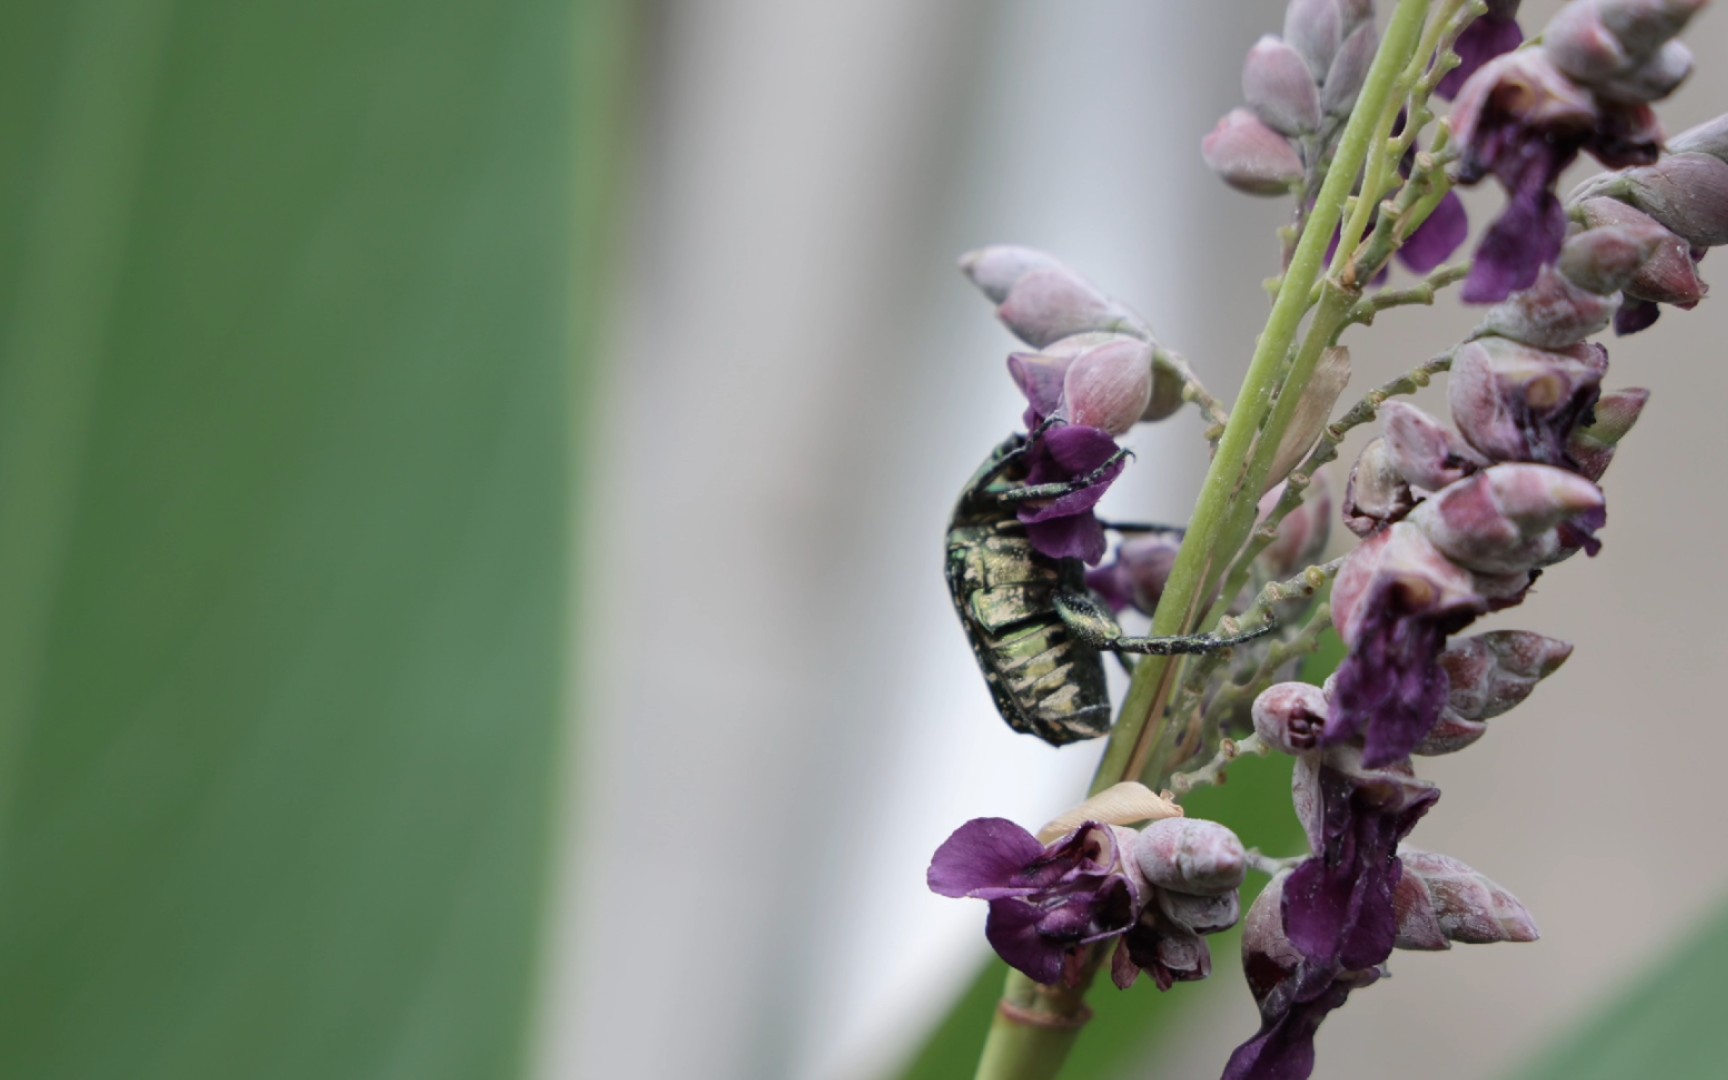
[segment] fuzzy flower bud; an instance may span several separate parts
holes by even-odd
[[[1607,357],[1598,347],[1584,346],[1562,354],[1533,348],[1503,338],[1487,337],[1463,345],[1455,355],[1449,387],[1451,413],[1461,435],[1471,446],[1491,460],[1566,465],[1565,443],[1596,400]]]
[[[1232,891],[1240,887],[1246,873],[1246,853],[1241,841],[1229,828],[1215,822],[1183,817],[1155,822],[1141,833],[1133,849],[1133,856],[1141,872],[1153,885],[1189,894],[1212,895]]]
[[[1564,348],[1582,341],[1608,325],[1618,303],[1618,296],[1606,297],[1574,284],[1553,267],[1544,267],[1530,287],[1515,293],[1491,309],[1476,330],[1477,335],[1496,335],[1539,348]]]
[[[1705,6],[1708,0],[1583,0],[1598,11],[1603,24],[1630,56],[1647,56],[1682,31],[1691,17]]]
[[[1392,600],[1402,615],[1436,617],[1465,614],[1482,610],[1482,600],[1473,576],[1446,557],[1421,529],[1409,522],[1399,522],[1360,545],[1347,557],[1335,580],[1332,596],[1335,625],[1346,644],[1355,645],[1366,623],[1382,615],[1366,599]]]
[[[1599,399],[1593,409],[1595,419],[1592,424],[1575,430],[1567,444],[1566,453],[1577,465],[1577,471],[1592,482],[1599,480],[1611,462],[1618,443],[1636,422],[1649,396],[1648,390],[1634,388],[1605,392]]]
[[[1303,501],[1279,522],[1275,539],[1261,552],[1260,561],[1272,577],[1285,577],[1315,561],[1327,543],[1332,509],[1331,497],[1324,473],[1317,473],[1311,481]],[[1282,483],[1263,495],[1259,505],[1262,521],[1282,498],[1285,488]]]
[[[1243,96],[1248,106],[1259,118],[1276,131],[1292,136],[1318,129],[1321,114],[1319,94],[1314,77],[1306,63],[1294,48],[1272,35],[1265,35],[1248,51],[1242,75]]]
[[[1487,465],[1487,461],[1474,451],[1461,439],[1424,411],[1404,402],[1393,400],[1380,406],[1384,442],[1394,469],[1413,486],[1428,491],[1436,491]]]
[[[1604,101],[1626,104],[1646,103],[1660,100],[1672,94],[1690,75],[1694,66],[1694,55],[1682,42],[1670,40],[1649,56],[1593,85],[1598,97]]]
[[[1356,535],[1366,537],[1386,524],[1401,520],[1416,503],[1410,487],[1397,467],[1390,449],[1384,439],[1375,439],[1365,445],[1352,469],[1345,493],[1342,511],[1345,524]]]
[[[1353,107],[1379,45],[1378,31],[1371,20],[1363,23],[1350,33],[1336,53],[1321,88],[1320,105],[1322,112],[1329,116],[1344,116]]]
[[[1563,545],[1554,528],[1567,520],[1604,508],[1603,496],[1595,484],[1566,470],[1534,464],[1501,464],[1480,472],[1445,489],[1413,511],[1410,519],[1443,554],[1467,569],[1486,574],[1517,574],[1554,560]]]
[[[1202,155],[1207,165],[1229,185],[1248,194],[1270,196],[1283,195],[1305,175],[1300,157],[1287,140],[1246,108],[1237,108],[1228,113],[1202,141]]]
[[[1405,846],[1398,851],[1404,870],[1393,901],[1398,915],[1397,948],[1421,950],[1447,949],[1452,941],[1475,944],[1506,941],[1525,942],[1537,940],[1540,934],[1528,910],[1516,897],[1458,859]]]
[[[1258,696],[1253,704],[1252,713],[1255,730],[1264,742],[1287,754],[1295,755],[1316,749],[1325,728],[1329,708],[1324,692],[1318,687],[1306,683],[1284,682],[1269,687]]]
[[[1150,402],[1153,388],[1152,347],[1145,342],[1128,338],[1095,347],[1079,355],[1066,370],[1063,381],[1063,406],[1069,423],[1102,429],[1116,436],[1123,435],[1138,421]]]
[[[971,252],[960,259],[961,270],[992,300],[999,303],[998,318],[1018,337],[1040,350],[1064,338],[1092,331],[1126,331],[1137,338],[1148,336],[1136,317],[1076,272],[1047,253],[1011,245],[998,245]]]
[[[1584,200],[1573,209],[1589,230],[1613,229],[1632,230],[1636,235],[1651,239],[1650,251],[1622,287],[1629,297],[1690,308],[1703,298],[1708,288],[1699,275],[1687,243],[1644,213],[1616,199],[1598,197]]]
[[[1466,719],[1482,720],[1500,716],[1525,700],[1539,682],[1558,670],[1572,654],[1571,644],[1527,631],[1499,630],[1451,641],[1439,660],[1450,681],[1449,708]]]
[[[1345,22],[1346,14],[1337,0],[1291,0],[1286,9],[1283,37],[1306,62],[1315,81],[1325,76],[1346,33]]]
[[[1600,196],[1616,197],[1639,209],[1676,234],[1694,248],[1707,248],[1728,242],[1728,162],[1705,152],[1670,153],[1651,165],[1601,175],[1588,180],[1570,196],[1573,202]]]
[[[1157,889],[1156,902],[1162,914],[1171,920],[1186,926],[1199,934],[1216,933],[1234,927],[1241,917],[1239,891],[1234,890],[1211,896],[1186,894],[1167,889]]]
[[[1600,296],[1609,296],[1621,290],[1632,280],[1638,270],[1657,250],[1664,236],[1672,235],[1652,220],[1648,226],[1637,225],[1607,226],[1580,232],[1567,241],[1557,261],[1557,269],[1571,283]]]
[[[1672,154],[1693,153],[1702,153],[1728,162],[1728,114],[1723,114],[1677,135],[1669,142],[1668,149]]]

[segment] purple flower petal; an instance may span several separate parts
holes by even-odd
[[[1066,956],[1073,942],[1051,942],[1044,937],[1039,926],[1042,914],[1038,907],[1023,900],[1010,898],[992,901],[986,925],[986,938],[993,948],[1009,965],[1042,984],[1053,985],[1061,982]]]
[[[1614,329],[1618,336],[1627,336],[1648,328],[1656,322],[1661,313],[1659,305],[1654,302],[1627,296],[1623,301],[1615,316]]]
[[[1308,998],[1264,1018],[1259,1033],[1234,1051],[1225,1068],[1222,1080],[1305,1080],[1312,1075],[1315,1062],[1314,1037],[1321,1023],[1329,1013],[1344,1004],[1351,990],[1374,981],[1378,977],[1373,971],[1354,974],[1353,982],[1333,981],[1325,984]]]
[[[1036,882],[1023,880],[1025,869],[1044,858],[1044,846],[1030,833],[1013,822],[999,818],[979,818],[967,822],[954,832],[935,852],[927,874],[928,887],[941,896],[991,899],[1033,892],[1041,886]]]
[[[1367,605],[1356,643],[1339,668],[1330,702],[1331,711],[1323,742],[1334,745],[1365,733],[1364,763],[1372,768],[1402,759],[1430,732],[1446,702],[1449,684],[1437,660],[1445,644],[1446,626],[1430,616],[1406,614],[1399,609],[1400,588],[1388,581],[1362,602]]]
[[[1455,192],[1449,191],[1428,218],[1410,237],[1404,246],[1399,250],[1398,257],[1405,266],[1415,273],[1426,274],[1444,263],[1467,239],[1469,230],[1468,217],[1462,202]]]
[[[1102,523],[1090,512],[1046,521],[1027,523],[1024,527],[1029,541],[1038,552],[1052,559],[1078,559],[1089,564],[1098,562],[1106,552],[1108,543]]]
[[[1035,428],[1046,418],[1056,413],[1061,403],[1065,373],[1073,361],[1069,358],[1056,358],[1034,353],[1014,353],[1007,358],[1010,376],[1029,402],[1025,419],[1029,430]]]
[[[1446,75],[1435,88],[1435,93],[1450,101],[1469,77],[1493,58],[1516,49],[1524,39],[1522,32],[1515,20],[1509,17],[1502,18],[1490,13],[1473,21],[1457,39],[1454,50],[1460,59],[1460,64]]]
[[[1490,227],[1478,246],[1472,267],[1462,289],[1461,298],[1467,303],[1487,303],[1498,302],[1534,283],[1542,267],[1555,261],[1563,244],[1567,225],[1565,212],[1559,200],[1546,185],[1529,181],[1512,194],[1503,213]]]

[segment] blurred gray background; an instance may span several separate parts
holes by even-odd
[[[1202,167],[1198,140],[1237,99],[1241,54],[1281,20],[1281,4],[1115,0],[687,2],[658,3],[648,30],[625,241],[601,396],[588,412],[605,462],[583,514],[585,620],[579,634],[581,741],[539,1044],[541,1076],[867,1079],[898,1063],[982,957],[983,906],[936,899],[922,885],[929,852],[963,819],[989,813],[1034,822],[1075,800],[1098,750],[1051,751],[996,720],[940,585],[939,537],[958,484],[1016,421],[1020,405],[1001,365],[1012,343],[953,267],[962,250],[1000,240],[1047,247],[1144,312],[1220,393],[1235,387],[1264,314],[1284,204],[1232,194]],[[1719,536],[1727,320],[1718,297],[1612,349],[1611,384],[1648,386],[1654,398],[1606,480],[1612,515],[1602,556],[1560,566],[1507,624],[1575,641],[1572,663],[1475,750],[1424,765],[1446,794],[1415,840],[1465,859],[1518,893],[1542,923],[1541,944],[1395,957],[1394,975],[1329,1020],[1320,1038],[1321,1076],[1489,1077],[1513,1067],[1616,988],[1713,906],[1728,880],[1714,821],[1727,734],[1716,716],[1728,638]],[[1183,519],[1203,468],[1198,422],[1188,414],[1133,436],[1139,460],[1111,498],[1152,519]],[[1256,1021],[1232,956],[1219,956],[1214,980],[1175,991],[1210,999],[1145,1076],[1210,1076]],[[1358,386],[1379,381],[1447,346],[1475,321],[1472,313],[1444,303],[1352,337]],[[1728,72],[1707,64],[1662,112],[1674,132],[1728,107]],[[1706,61],[1726,55],[1728,14],[1712,9],[1686,35]],[[1471,197],[1478,226],[1500,198],[1485,190]],[[1523,24],[1538,27],[1556,5],[1528,3]]]

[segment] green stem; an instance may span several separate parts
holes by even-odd
[[[1271,411],[1285,365],[1309,307],[1309,297],[1321,273],[1327,247],[1341,217],[1343,205],[1363,167],[1382,113],[1390,107],[1394,81],[1412,54],[1425,21],[1429,0],[1400,0],[1368,75],[1254,353],[1237,402],[1207,474],[1187,534],[1153,620],[1153,635],[1175,635],[1189,630],[1201,607],[1209,602],[1206,590],[1218,566],[1228,564],[1229,554],[1216,548],[1239,495],[1252,507],[1260,493],[1242,491],[1245,470],[1256,447],[1269,459],[1276,444],[1255,439]],[[1094,792],[1141,772],[1155,729],[1151,716],[1169,690],[1170,658],[1148,656],[1138,665],[1117,724],[1112,733],[1092,788]],[[1304,387],[1310,371],[1289,373]]]

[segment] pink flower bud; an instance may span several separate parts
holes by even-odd
[[[1380,583],[1390,583],[1398,592],[1398,609],[1410,615],[1437,615],[1480,611],[1483,603],[1475,577],[1449,559],[1422,530],[1407,522],[1400,522],[1365,541],[1346,558],[1333,584],[1332,601],[1335,625],[1346,644],[1354,644],[1367,614],[1362,603]]]
[[[1672,154],[1693,153],[1702,153],[1728,162],[1728,112],[1680,133],[1669,142],[1668,149]]]
[[[1573,284],[1601,296],[1610,296],[1626,286],[1645,262],[1656,253],[1664,237],[1673,235],[1652,220],[1647,224],[1629,224],[1588,229],[1573,236],[1564,245],[1556,265],[1561,275]]]
[[[1078,356],[1067,369],[1063,381],[1063,406],[1069,423],[1102,429],[1116,436],[1124,434],[1138,421],[1151,400],[1153,383],[1152,364],[1153,350],[1146,342],[1124,338],[1091,349]]]
[[[1648,399],[1648,391],[1635,388],[1605,392],[1593,408],[1595,422],[1574,431],[1567,444],[1567,453],[1577,464],[1577,472],[1595,482],[1604,474],[1613,457],[1617,444],[1635,423]]]
[[[1166,819],[1153,823],[1142,832],[1134,848],[1134,857],[1143,875],[1156,886],[1190,894],[1212,895],[1238,889],[1245,877],[1246,853],[1241,842],[1231,830],[1215,822],[1185,817]]]
[[[1439,756],[1459,751],[1479,740],[1487,731],[1487,724],[1481,721],[1464,719],[1449,708],[1444,708],[1431,731],[1410,751],[1415,756]]]
[[[1268,574],[1274,577],[1286,577],[1314,561],[1324,549],[1328,539],[1332,508],[1330,492],[1324,473],[1318,473],[1312,479],[1302,502],[1279,522],[1275,539],[1261,552],[1260,559]],[[1263,496],[1258,507],[1263,520],[1284,495],[1284,484],[1280,484]]]
[[[1300,157],[1288,141],[1246,108],[1237,108],[1228,113],[1202,142],[1202,155],[1207,165],[1229,185],[1248,194],[1269,196],[1285,194],[1304,176],[1304,169]]]
[[[1145,340],[1150,335],[1135,315],[1055,257],[1035,249],[999,244],[969,253],[961,258],[960,267],[988,298],[999,303],[998,318],[1017,336],[1040,350],[1062,339],[1089,332],[1114,331]]]
[[[1392,400],[1380,407],[1384,441],[1394,469],[1413,486],[1428,491],[1436,491],[1487,465],[1487,461],[1474,451],[1460,438],[1424,411],[1404,402]]]
[[[1217,895],[1202,896],[1183,893],[1168,889],[1157,889],[1155,893],[1157,903],[1162,913],[1171,920],[1188,928],[1198,934],[1209,934],[1224,931],[1235,925],[1240,919],[1240,896],[1238,891],[1232,890]]]
[[[1317,130],[1320,119],[1319,94],[1313,74],[1296,50],[1273,35],[1264,35],[1247,53],[1242,76],[1244,100],[1257,116],[1276,131],[1292,136]]]
[[[1541,47],[1558,69],[1581,82],[1589,84],[1608,78],[1625,67],[1629,60],[1626,50],[1601,19],[1600,4],[1590,0],[1577,0],[1564,6],[1543,31]]]
[[[1320,108],[1327,116],[1342,116],[1347,114],[1355,103],[1379,44],[1378,31],[1371,20],[1358,26],[1345,40],[1336,54],[1322,84],[1320,96]]]
[[[1049,254],[1036,249],[1014,245],[995,245],[965,253],[958,262],[962,271],[994,304],[1003,302],[1014,285],[1031,270],[1043,268],[1066,269],[1065,265]]]
[[[1506,941],[1525,942],[1537,940],[1540,934],[1528,910],[1515,896],[1463,862],[1449,856],[1403,847],[1400,852],[1404,878],[1421,888],[1405,888],[1401,882],[1394,901],[1399,917],[1399,947],[1421,949],[1445,948],[1449,942],[1476,944]],[[1444,941],[1434,945],[1433,930],[1437,928]],[[1407,926],[1411,936],[1406,940]]]
[[[1651,165],[1605,174],[1589,180],[1570,196],[1573,202],[1604,195],[1625,200],[1683,238],[1693,248],[1707,248],[1728,242],[1728,162],[1705,152],[1670,153]]]
[[[1385,525],[1403,519],[1416,503],[1409,486],[1397,468],[1385,439],[1375,439],[1365,445],[1352,469],[1347,486],[1342,509],[1345,525],[1356,535],[1365,537]]]
[[[1583,0],[1599,10],[1602,22],[1618,40],[1627,54],[1634,56],[1646,56],[1682,31],[1691,17],[1704,6],[1707,0]]]
[[[1561,349],[1580,342],[1608,325],[1618,305],[1618,299],[1599,295],[1573,283],[1554,267],[1543,267],[1531,287],[1514,294],[1490,309],[1476,331],[1477,335],[1496,335],[1539,348]],[[1623,268],[1623,276],[1630,276],[1631,266]]]
[[[1286,9],[1283,37],[1306,62],[1314,79],[1318,80],[1326,74],[1345,35],[1345,13],[1336,0],[1291,0]]]
[[[1450,486],[1416,508],[1410,519],[1444,555],[1467,569],[1487,574],[1515,574],[1553,561],[1562,546],[1554,528],[1566,520],[1604,507],[1601,491],[1593,483],[1563,469],[1533,464],[1499,464]]]
[[[1564,443],[1596,398],[1601,376],[1606,367],[1605,353],[1595,347],[1582,347],[1563,353],[1533,348],[1502,338],[1486,337],[1464,344],[1455,355],[1449,386],[1449,396],[1454,422],[1465,441],[1491,460],[1565,464]]]
[[[1639,210],[1619,200],[1608,198],[1590,198],[1579,203],[1575,210],[1589,229],[1610,228],[1630,229],[1653,240],[1650,252],[1623,287],[1628,296],[1686,308],[1694,306],[1707,293],[1707,286],[1698,275],[1697,266],[1685,241]]]
[[[1694,67],[1693,53],[1682,43],[1671,39],[1651,55],[1640,59],[1627,68],[1593,84],[1593,88],[1600,100],[1619,104],[1633,104],[1657,101],[1667,97],[1689,77]]]
[[[1439,659],[1450,683],[1448,707],[1466,720],[1486,720],[1504,714],[1527,698],[1538,682],[1557,671],[1572,653],[1571,644],[1527,631],[1502,630],[1451,641]]]
[[[1327,700],[1321,688],[1306,683],[1286,682],[1271,685],[1257,697],[1252,708],[1254,726],[1261,739],[1271,746],[1287,754],[1295,755],[1316,749],[1324,730],[1328,714]]]

